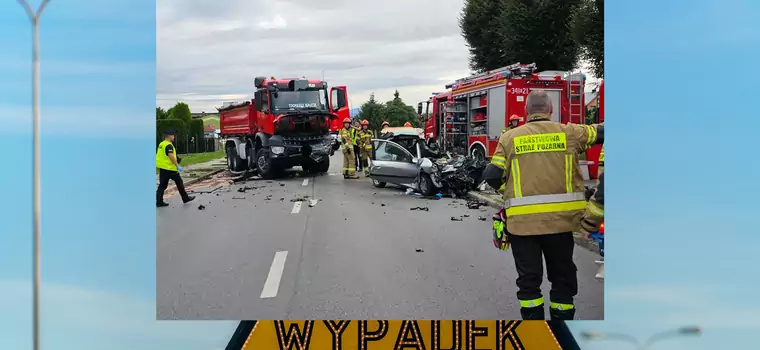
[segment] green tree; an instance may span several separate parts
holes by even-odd
[[[156,120],[161,120],[166,119],[168,118],[168,114],[167,111],[160,107],[156,107]]]
[[[183,120],[185,123],[189,124],[192,119],[192,114],[189,107],[186,103],[182,102],[177,102],[170,110],[170,118]]]
[[[574,9],[571,15],[570,29],[574,39],[578,44],[580,48],[580,57],[588,62],[595,77],[603,78],[604,72],[604,0],[581,0],[579,5]]]
[[[462,12],[459,17],[459,25],[463,36],[470,52],[470,66],[473,70],[480,71],[493,69],[505,65],[502,64],[504,54],[501,46],[495,44],[501,39],[500,32],[502,13],[508,0],[465,0]]]
[[[363,104],[360,109],[360,113],[358,114],[357,119],[362,120],[368,120],[369,124],[369,128],[372,130],[379,130],[381,126],[383,121],[384,111],[385,106],[382,104],[376,101],[374,93],[371,93],[368,101]]]
[[[420,127],[421,123],[418,118],[415,108],[405,104],[401,98],[398,89],[394,93],[394,98],[386,103],[383,112],[384,121],[386,120],[393,126],[402,126],[404,123],[409,122],[415,127]]]
[[[578,44],[574,39],[569,28],[572,12],[581,0],[545,0],[541,1],[525,0],[466,0],[460,18],[460,30],[470,50],[470,64],[472,69],[480,72],[490,70],[516,62],[527,63],[535,62],[541,70],[573,70],[578,60],[580,49]]]

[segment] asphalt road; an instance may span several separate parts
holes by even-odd
[[[510,253],[496,250],[491,243],[491,208],[468,209],[463,199],[428,200],[406,195],[398,188],[375,189],[369,179],[345,180],[339,174],[343,156],[337,152],[331,161],[331,173],[316,177],[295,177],[272,181],[254,180],[240,184],[224,185],[212,180],[197,186],[221,189],[209,194],[198,194],[197,200],[185,206],[177,196],[166,199],[172,206],[157,209],[157,319],[163,319],[492,319],[520,319],[516,295],[514,262]],[[575,256],[579,281],[576,319],[603,320],[603,282],[594,278],[598,256],[576,245]],[[411,207],[428,207],[429,211],[411,211]],[[236,190],[245,186],[257,188],[241,193]],[[308,195],[305,202],[291,202]],[[542,286],[547,297],[549,285]],[[450,221],[465,215],[462,221]]]

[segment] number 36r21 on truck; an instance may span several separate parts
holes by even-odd
[[[225,139],[225,148],[229,170],[234,173],[250,171],[268,179],[277,176],[285,170],[294,166],[301,166],[305,172],[327,172],[334,143],[330,133],[331,121],[340,120],[350,115],[346,86],[331,87],[329,97],[327,83],[320,80],[308,80],[304,78],[282,79],[256,77],[254,83],[256,89],[253,100],[228,105],[218,108],[220,119],[221,136]]]

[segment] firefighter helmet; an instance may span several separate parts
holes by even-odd
[[[366,120],[362,120],[361,125],[369,125],[369,122],[365,119]]]
[[[382,123],[382,126],[390,126],[389,122],[385,121]]]
[[[409,122],[405,122],[404,125],[404,127],[412,127],[412,124]]]
[[[512,115],[509,119],[511,121],[517,120],[518,122],[520,119],[521,118],[517,115],[516,114]]]
[[[352,120],[348,117],[344,118],[343,121],[344,125],[346,123],[350,123],[351,121]]]

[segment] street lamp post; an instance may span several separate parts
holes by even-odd
[[[672,330],[658,333],[651,336],[642,343],[636,338],[630,335],[621,333],[591,332],[582,332],[581,334],[584,339],[591,340],[616,340],[626,342],[631,344],[638,350],[649,350],[653,344],[659,341],[673,337],[688,335],[699,335],[703,332],[700,327],[692,326],[687,326]]]
[[[40,115],[39,87],[40,83],[39,74],[40,67],[39,56],[39,24],[41,16],[49,0],[43,0],[35,13],[29,3],[25,0],[18,0],[19,4],[23,7],[32,23],[33,29],[33,46],[32,50],[33,70],[33,275],[33,350],[39,350],[40,346],[39,335],[39,297],[41,276],[40,267],[40,242],[41,220],[40,216],[41,212],[40,195],[40,137],[39,133]]]

